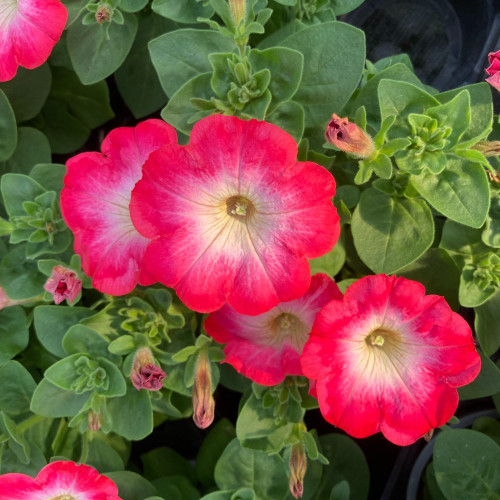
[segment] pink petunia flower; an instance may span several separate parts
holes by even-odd
[[[10,473],[0,476],[0,500],[48,500],[52,499],[71,500],[120,500],[117,487],[112,480],[102,475],[92,467],[85,465],[78,465],[70,461],[57,461],[49,464],[42,469],[35,478],[19,473]]]
[[[82,287],[82,282],[77,277],[75,272],[70,269],[65,268],[61,266],[55,266],[52,271],[52,275],[48,279],[44,285],[44,289],[53,295],[55,304],[59,304],[66,299],[71,303],[76,299],[80,292]]]
[[[487,68],[485,70],[489,76],[486,80],[491,86],[500,91],[500,50],[493,53],[489,53],[488,56],[490,66]]]
[[[324,274],[316,274],[312,278],[310,287],[302,297],[288,302],[282,302],[269,311],[257,316],[248,316],[238,313],[227,305],[209,315],[205,322],[205,330],[218,342],[227,344],[224,349],[226,357],[224,361],[230,364],[239,372],[259,384],[269,386],[279,384],[288,375],[303,375],[300,363],[300,354],[311,330],[316,315],[324,305],[333,300],[342,300],[342,294],[332,279]]]
[[[19,66],[31,69],[38,67],[46,61],[62,33],[67,19],[67,10],[59,0],[3,0],[0,4],[0,81],[8,81],[14,77]]]
[[[168,145],[153,153],[145,164],[143,177],[133,190],[130,208],[133,222],[142,235],[153,240],[146,252],[145,260],[147,268],[161,283],[174,288],[183,302],[195,311],[212,312],[227,302],[238,311],[247,314],[260,314],[282,301],[292,300],[304,294],[311,282],[308,260],[322,255],[332,249],[339,235],[339,218],[331,200],[335,190],[335,180],[327,170],[313,162],[296,162],[297,146],[292,137],[275,125],[255,120],[245,121],[235,117],[214,115],[201,120],[193,126],[189,146]]]
[[[101,147],[102,153],[95,152],[83,153],[71,158],[67,163],[67,173],[64,180],[65,186],[61,193],[61,208],[64,219],[75,235],[74,249],[82,258],[82,268],[87,275],[93,278],[93,286],[102,292],[114,295],[122,295],[130,292],[138,284],[149,285],[155,282],[143,268],[144,253],[149,240],[138,233],[131,221],[129,210],[131,191],[142,174],[142,167],[151,152],[164,145],[177,142],[175,130],[169,125],[160,120],[153,119],[142,122],[135,127],[124,127],[113,130],[104,140]]]
[[[480,371],[480,359],[475,349],[471,331],[465,320],[451,310],[443,297],[425,294],[425,290],[421,283],[393,276],[377,275],[360,279],[348,288],[342,301],[332,301],[321,310],[316,319],[301,359],[304,375],[316,381],[315,390],[322,413],[326,420],[355,437],[362,438],[381,431],[388,440],[399,445],[409,445],[431,430],[444,424],[453,416],[458,404],[457,387],[470,383]]]

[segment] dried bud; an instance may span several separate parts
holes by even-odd
[[[489,171],[488,172],[488,173],[490,180],[499,186],[500,186],[500,171],[496,171],[494,175],[493,172]]]
[[[434,433],[434,429],[432,429],[426,433],[423,437],[426,442],[430,442],[432,438]]]
[[[302,443],[298,443],[293,446],[289,463],[290,468],[289,487],[292,494],[295,498],[299,498],[303,496],[303,483],[307,468],[307,458]]]
[[[102,422],[102,417],[100,413],[96,413],[95,411],[91,409],[88,414],[88,421],[89,429],[93,431],[97,431],[101,428]]]
[[[146,347],[138,349],[134,357],[132,371],[130,377],[133,384],[136,389],[145,389],[153,391],[160,390],[163,386],[162,381],[166,376],[165,372],[159,367],[155,363],[150,349]]]
[[[196,363],[192,396],[193,406],[193,419],[195,423],[199,428],[204,429],[211,425],[214,419],[215,401],[212,395],[210,363],[206,349],[202,349]]]
[[[500,156],[500,141],[480,141],[470,148],[480,151],[485,157],[492,156]]]
[[[74,301],[81,291],[82,283],[76,276],[76,273],[69,269],[67,269],[61,266],[54,266],[51,277],[47,280],[44,286],[44,289],[52,294],[56,305],[66,299],[71,303]]]
[[[325,138],[328,143],[334,145],[339,149],[347,153],[350,153],[363,158],[369,157],[374,152],[374,146],[372,138],[359,127],[355,124],[349,122],[348,118],[341,118],[334,113],[325,132]]]
[[[105,5],[102,5],[98,7],[98,8],[95,15],[95,18],[98,24],[103,24],[107,22],[110,22],[112,17],[112,11],[109,7]]]

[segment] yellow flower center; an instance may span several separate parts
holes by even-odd
[[[272,333],[267,342],[272,345],[277,345],[281,346],[286,341],[294,347],[297,351],[301,351],[307,339],[308,329],[298,317],[289,313],[283,313],[271,321],[269,329]]]
[[[64,494],[54,497],[53,497],[49,500],[76,500],[76,498],[68,494]]]
[[[248,221],[255,213],[255,207],[251,201],[244,197],[239,195],[229,197],[226,201],[226,210],[228,215],[241,221],[244,222]]]

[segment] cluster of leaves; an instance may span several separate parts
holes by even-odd
[[[294,446],[301,444],[309,459],[304,484],[304,499],[365,499],[369,489],[368,464],[359,446],[349,437],[335,433],[319,437],[304,426],[306,411],[317,407],[304,378],[290,377],[274,388],[256,386],[220,362],[223,350],[202,333],[202,320],[164,288],[139,288],[123,298],[108,297],[94,290],[71,249],[72,237],[61,217],[58,200],[66,167],[52,162],[52,155],[76,154],[95,130],[114,117],[107,85],[114,85],[136,120],[161,110],[161,117],[187,137],[195,121],[215,112],[270,121],[290,133],[299,144],[299,160],[312,160],[330,169],[337,182],[336,206],[341,216],[342,237],[332,252],[311,262],[311,272],[327,272],[344,290],[351,281],[371,273],[395,274],[422,282],[429,293],[444,295],[451,306],[473,308],[483,368],[476,381],[460,390],[461,400],[494,396],[495,405],[500,406],[500,369],[491,358],[500,348],[500,186],[487,178],[498,174],[499,163],[471,147],[479,141],[500,136],[500,125],[493,113],[490,88],[484,83],[439,93],[418,80],[406,55],[371,63],[365,60],[364,33],[335,18],[359,5],[362,0],[273,0],[247,0],[246,15],[236,22],[225,0],[134,0],[108,1],[67,0],[68,28],[47,63],[32,71],[20,69],[13,81],[0,84],[0,171],[1,175],[0,238],[0,285],[17,304],[0,310],[0,440],[1,472],[35,473],[55,456],[85,462],[108,474],[119,485],[121,497],[129,500],[150,498],[226,500],[291,499],[288,487],[289,458]],[[205,436],[194,466],[171,448],[161,447],[141,455],[143,475],[128,470],[132,441],[144,439],[164,422],[191,416],[195,365],[201,349],[208,350],[214,392],[219,385],[242,394],[236,425],[221,418]],[[482,484],[497,492],[499,476],[480,463],[500,463],[497,421],[470,431],[454,430],[440,434],[427,482],[432,498],[468,499]],[[374,137],[375,152],[362,161],[323,145],[323,133],[332,112],[348,117]],[[72,269],[83,282],[84,294],[72,305],[50,306],[42,286],[56,264]],[[161,392],[137,391],[129,381],[134,351],[147,346],[168,374]],[[469,453],[461,445],[482,452],[474,472],[448,458]],[[473,473],[483,481],[469,481]]]

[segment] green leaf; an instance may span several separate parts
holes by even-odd
[[[362,4],[366,0],[331,0],[329,4],[337,16],[347,13],[355,9]]]
[[[101,473],[123,470],[125,466],[123,460],[115,449],[107,442],[101,438],[102,433],[93,433],[93,439],[90,441],[88,455],[85,463],[95,468]]]
[[[143,500],[158,493],[152,484],[137,473],[129,471],[118,471],[116,472],[111,472],[104,474],[108,477],[118,486],[120,497],[127,500]]]
[[[44,305],[34,308],[34,325],[37,336],[43,346],[51,353],[60,358],[66,357],[66,352],[62,345],[63,339],[66,333],[72,326],[77,324],[82,319],[91,316],[96,312],[83,307],[67,307],[60,305]]]
[[[198,111],[190,102],[191,98],[194,97],[210,100],[213,95],[210,85],[211,73],[203,73],[193,78],[187,82],[172,96],[167,105],[162,111],[161,115],[163,119],[188,136],[191,129],[194,124],[193,117],[198,115]],[[211,112],[206,112],[203,116],[207,116]],[[203,117],[200,114],[199,118]]]
[[[37,263],[26,259],[26,245],[17,245],[9,252],[3,258],[0,265],[0,285],[11,299],[18,300],[30,299],[39,296],[43,293],[43,286],[46,281],[46,277],[42,274],[38,272]]]
[[[460,274],[452,259],[445,250],[437,248],[430,248],[427,252],[411,264],[399,270],[396,275],[422,283],[425,287],[427,294],[432,294],[444,296],[449,305],[455,310],[459,309],[458,294],[458,290]]]
[[[67,37],[68,51],[75,71],[83,84],[88,85],[96,83],[110,75],[121,66],[131,48],[137,29],[137,19],[134,14],[124,13],[124,24],[110,23],[109,25],[99,24],[84,25],[76,21],[69,29]]]
[[[297,143],[301,140],[304,130],[304,125],[305,115],[303,107],[299,104],[293,101],[288,101],[278,106],[271,114],[266,116],[266,121],[273,123],[289,133],[294,138]]]
[[[330,500],[349,500],[350,496],[350,488],[349,484],[345,479],[335,485],[332,490],[330,494]]]
[[[271,73],[271,79],[268,88],[272,95],[272,99],[269,109],[269,113],[276,109],[279,104],[288,101],[293,97],[297,90],[301,81],[304,62],[304,56],[298,51],[282,47],[274,47],[263,51],[256,49],[250,50],[249,60],[254,72],[260,71],[267,68]]]
[[[440,488],[448,499],[459,500],[469,500],[473,498],[481,499],[496,500],[500,499],[500,447],[490,438],[476,431],[465,429],[457,429],[440,433],[437,438],[434,449],[434,466],[436,479]]]
[[[276,454],[270,455],[265,452],[247,449],[241,446],[237,438],[230,442],[217,462],[214,475],[217,486],[222,490],[233,490],[243,487],[252,488],[255,492],[256,500],[283,499],[288,491],[288,480],[285,470],[285,465],[282,458]]]
[[[216,423],[210,430],[203,441],[197,455],[195,468],[198,479],[207,489],[215,485],[214,474],[215,466],[222,453],[231,440],[236,437],[235,429],[232,423],[228,419],[224,418]]]
[[[0,83],[0,88],[6,95],[11,105],[18,123],[34,118],[40,111],[48,96],[50,90],[52,77],[48,63],[44,63],[43,65],[31,70],[19,67],[16,76],[10,81]]]
[[[412,84],[406,82],[390,80],[381,80],[378,89],[378,96],[382,122],[389,116],[396,116],[395,123],[388,132],[389,138],[405,137],[411,134],[411,128],[407,121],[408,115],[412,113],[422,114],[428,108],[438,105],[439,103],[434,97]]]
[[[479,164],[449,157],[446,164],[446,168],[438,176],[426,171],[416,176],[411,176],[411,184],[434,208],[450,219],[465,225],[477,228],[481,227],[484,223],[488,214],[490,200],[488,180],[483,167]]]
[[[22,127],[18,129],[18,140],[16,149],[10,158],[4,162],[0,162],[0,173],[5,172],[11,172],[21,174],[28,174],[36,163],[51,163],[51,152],[50,145],[44,134],[35,128],[27,127]]]
[[[87,84],[83,85],[80,81],[76,73],[65,68],[61,67],[53,67],[53,82],[50,97],[59,101],[65,102],[69,113],[91,130],[103,124],[115,116],[110,105],[110,97],[108,87],[105,81],[100,81],[91,85]]]
[[[221,52],[235,52],[234,43],[217,32],[208,30],[188,29],[183,29],[167,33],[153,40],[148,44],[152,62],[158,74],[162,86],[166,94],[172,98],[176,92],[190,80],[212,70],[208,57],[209,54]],[[192,94],[187,97],[203,97],[203,95]],[[208,83],[207,92],[211,89]],[[189,2],[175,2],[179,4]]]
[[[16,361],[9,361],[0,367],[0,384],[2,388],[0,392],[0,409],[10,416],[25,414],[29,411],[31,398],[36,387],[36,384],[29,372],[21,364]],[[2,339],[2,351],[4,348],[4,342]],[[4,320],[0,311],[0,319]],[[4,333],[1,338],[4,339]]]
[[[154,500],[162,500],[166,499],[171,500],[199,500],[201,496],[199,492],[186,477],[178,475],[169,475],[168,477],[164,477],[154,480],[153,484],[157,489],[163,498],[156,497]]]
[[[29,336],[26,314],[21,306],[9,307],[0,310],[0,339],[1,344],[0,357],[0,366],[1,366],[26,348],[28,344]]]
[[[483,242],[490,247],[500,248],[500,190],[492,189],[489,213],[486,220],[486,224],[481,236]]]
[[[438,127],[451,127],[452,130],[447,139],[446,149],[451,150],[457,145],[465,132],[469,127],[471,118],[470,114],[470,96],[467,90],[464,89],[448,102],[426,110],[426,115],[436,119],[438,123]]]
[[[489,300],[482,305],[475,308],[475,321],[474,325],[477,336],[482,349],[486,356],[492,356],[500,347],[500,291],[497,291]]]
[[[85,353],[91,355],[92,358],[102,357],[117,364],[122,360],[119,357],[110,353],[108,349],[109,342],[94,330],[83,325],[79,324],[72,325],[62,339],[62,346],[68,355],[80,353]]]
[[[1,433],[7,434],[10,438],[8,442],[9,447],[23,464],[28,464],[30,461],[30,448],[29,444],[25,438],[23,438],[17,429],[15,422],[3,412],[0,411],[0,431],[4,431]]]
[[[161,446],[141,455],[141,460],[143,464],[144,474],[148,480],[152,480],[166,476],[184,476],[191,482],[196,483],[196,475],[193,467],[185,458],[172,448]]]
[[[136,346],[133,335],[123,335],[112,341],[108,346],[108,349],[110,353],[121,355],[125,355],[130,353],[136,349]]]
[[[458,389],[460,400],[475,399],[494,395],[500,392],[500,369],[486,356],[480,351],[478,351],[481,358],[481,371],[475,380],[466,386],[460,387]]]
[[[333,278],[339,273],[345,263],[346,253],[345,247],[343,243],[343,238],[341,237],[332,250],[321,257],[313,259],[309,261],[311,273],[311,275],[318,273],[324,273]]]
[[[137,12],[141,10],[148,4],[148,0],[121,0],[120,5],[119,3],[120,10],[122,10],[126,12]]]
[[[38,183],[26,175],[20,174],[7,173],[2,176],[0,188],[7,213],[11,216],[25,216],[26,212],[22,204],[26,201],[33,201],[38,196],[46,192],[46,190]]]
[[[448,102],[461,92],[467,90],[470,96],[471,114],[470,126],[461,138],[461,147],[469,147],[487,136],[491,128],[493,119],[493,111],[492,94],[490,86],[485,82],[479,83],[462,87],[439,94],[435,96],[440,103],[444,103]]]
[[[349,485],[351,493],[350,498],[358,500],[364,500],[368,497],[369,487],[369,470],[366,460],[362,451],[350,437],[338,434],[328,434],[320,437],[321,452],[329,460],[329,464],[324,471],[319,488],[314,499],[317,500],[323,500],[330,497],[330,493],[334,486],[345,480]]]
[[[350,117],[359,107],[364,106],[366,110],[368,125],[377,130],[381,120],[380,115],[380,110],[378,100],[378,88],[381,81],[385,80],[400,81],[409,83],[423,89],[423,86],[418,78],[411,69],[402,63],[398,63],[382,71],[373,77],[360,89],[359,93],[355,94],[346,105],[341,116],[349,115]]]
[[[160,15],[179,23],[196,23],[198,18],[209,18],[212,16],[214,11],[210,5],[204,5],[204,2],[194,1],[162,0],[154,0],[151,7],[153,11]]]
[[[108,401],[108,408],[109,414],[112,420],[112,431],[130,440],[139,440],[149,435],[153,429],[153,414],[150,395],[147,390],[138,390],[129,384],[125,397],[113,398]]]
[[[88,400],[91,394],[88,392],[78,395],[71,391],[65,391],[54,385],[44,378],[35,389],[31,403],[31,411],[37,414],[47,417],[71,417],[76,415],[82,408]]]
[[[0,161],[8,160],[15,151],[17,143],[17,132],[16,121],[14,113],[8,99],[3,91],[0,89]]]
[[[152,13],[148,16],[140,19],[138,31],[131,49],[126,59],[119,69],[115,72],[114,77],[121,96],[133,114],[135,118],[142,118],[158,110],[166,104],[167,98],[162,88],[156,71],[151,61],[148,50],[148,42],[171,28],[171,23],[163,18]]]
[[[493,439],[496,443],[500,445],[500,421],[490,417],[479,417],[473,422],[472,429],[480,432],[484,434]]]
[[[304,55],[304,65],[302,81],[293,99],[304,107],[306,128],[319,128],[324,130],[333,110],[342,108],[356,88],[361,76],[365,58],[364,35],[361,30],[340,22],[329,22],[321,24],[314,25],[297,32],[284,40],[280,45],[299,51]],[[321,144],[322,138],[318,136],[317,143]],[[333,51],[332,40],[335,42]]]
[[[63,186],[63,180],[66,173],[66,169],[65,165],[57,164],[52,164],[39,164],[34,166],[29,175],[34,180],[38,182],[41,186],[50,191],[60,192]]]
[[[363,262],[375,272],[390,274],[408,265],[420,257],[431,245],[434,238],[434,224],[431,211],[424,201],[416,199],[395,198],[372,188],[369,188],[362,193],[359,204],[353,214],[351,226],[355,247]]]
[[[488,299],[494,295],[496,290],[494,285],[490,284],[485,288],[479,287],[474,278],[474,273],[476,269],[476,266],[467,264],[463,269],[460,279],[459,292],[459,300],[461,305],[465,307],[476,307],[485,303]]]

